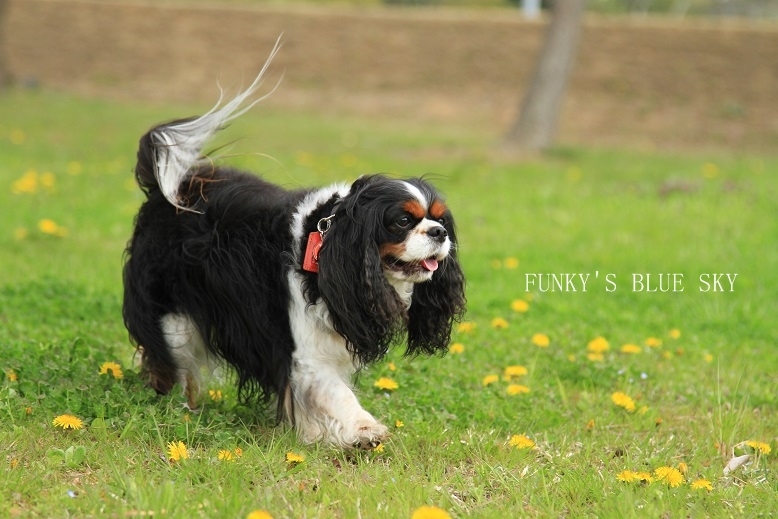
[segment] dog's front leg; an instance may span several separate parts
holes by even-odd
[[[347,448],[372,449],[387,437],[387,428],[361,407],[348,381],[348,377],[329,366],[317,365],[313,366],[296,358],[292,370],[291,382],[293,405],[293,419],[298,436],[305,442],[311,442],[319,440]]]

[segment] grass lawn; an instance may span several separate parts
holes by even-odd
[[[182,394],[159,398],[140,381],[121,318],[121,256],[142,196],[131,175],[138,137],[154,123],[199,112],[208,107],[157,106],[87,100],[57,93],[13,91],[0,97],[0,464],[0,517],[242,517],[261,509],[276,517],[408,517],[423,505],[436,506],[452,517],[752,517],[778,514],[778,328],[778,201],[778,158],[731,154],[675,154],[561,148],[542,158],[518,161],[496,154],[497,130],[324,116],[273,110],[272,99],[237,121],[222,137],[233,143],[228,161],[288,186],[319,185],[380,171],[405,176],[429,174],[446,194],[459,226],[461,260],[468,278],[468,321],[455,333],[453,350],[443,359],[405,359],[400,346],[384,361],[362,372],[356,383],[363,406],[390,426],[393,435],[380,451],[350,453],[298,442],[289,428],[273,424],[273,413],[238,405],[229,375],[211,380],[201,414],[184,411]],[[83,427],[68,430],[54,425],[55,418],[68,414],[81,420]],[[724,476],[724,466],[735,456],[750,454],[749,463]],[[390,392],[373,386],[380,377],[392,378],[400,387]],[[571,283],[549,287],[550,275],[576,274]],[[180,441],[189,458],[173,459]],[[676,291],[661,292],[675,273]],[[726,274],[715,286],[712,274]]]

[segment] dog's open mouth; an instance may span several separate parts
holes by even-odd
[[[415,274],[423,272],[433,272],[438,269],[439,264],[438,260],[432,257],[420,260],[409,262],[401,260],[391,256],[384,258],[384,263],[387,269],[408,274]]]

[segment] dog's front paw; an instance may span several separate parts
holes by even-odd
[[[387,427],[376,420],[372,416],[368,419],[361,419],[356,422],[353,427],[350,435],[347,436],[346,444],[353,448],[365,450],[372,450],[388,438],[388,431]]]

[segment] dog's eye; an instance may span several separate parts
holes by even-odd
[[[395,221],[395,225],[400,228],[404,229],[408,227],[412,224],[412,219],[408,216],[406,215],[401,217]]]

